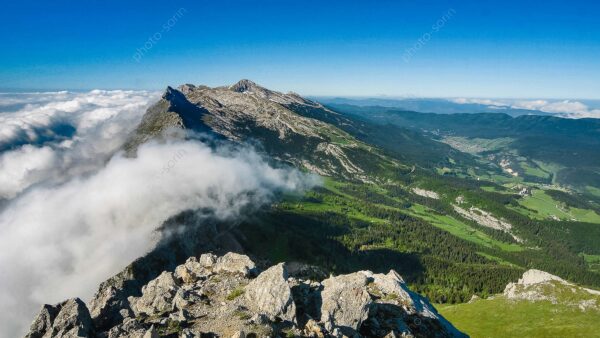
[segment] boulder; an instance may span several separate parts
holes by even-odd
[[[217,256],[213,254],[209,253],[205,253],[207,254],[202,254],[199,259],[199,263],[202,267],[207,268],[212,268],[213,266],[217,261]]]
[[[173,299],[172,305],[174,309],[184,309],[192,304],[197,303],[202,301],[202,296],[199,292],[201,291],[194,288],[190,288],[185,285],[178,289]]]
[[[103,328],[110,328],[112,323],[117,323],[123,321],[123,319],[131,315],[131,311],[124,290],[108,284],[103,284],[90,303],[90,313],[96,327]]]
[[[150,282],[142,288],[142,296],[138,298],[130,297],[131,307],[136,314],[142,314],[151,315],[160,314],[173,309],[173,300],[179,288],[175,279],[172,273],[165,271],[158,277]]]
[[[94,329],[91,317],[89,311],[84,303],[78,298],[74,298],[55,305],[44,305],[36,318],[33,322],[30,328],[30,332],[26,336],[26,338],[43,338],[92,337],[94,334]]]
[[[198,338],[202,336],[199,334],[197,334],[192,330],[188,328],[184,329],[183,329],[179,336],[179,338]]]
[[[88,304],[90,313],[95,327],[97,331],[106,331],[115,326],[123,322],[125,318],[133,316],[128,299],[131,295],[138,294],[144,282],[134,275],[134,269],[145,270],[140,267],[138,261],[125,268],[123,271],[101,283],[97,291],[94,296]]]
[[[200,279],[207,277],[210,273],[198,260],[196,257],[189,257],[185,264],[177,266],[174,273],[174,277],[180,280],[184,283],[189,284],[193,283]]]
[[[257,313],[264,314],[272,321],[279,319],[294,322],[296,310],[290,287],[287,282],[288,274],[283,262],[270,268],[263,272],[255,279],[246,286],[245,292],[248,308]]]
[[[213,266],[213,271],[217,273],[236,273],[240,274],[244,276],[249,276],[255,274],[256,270],[256,265],[248,256],[230,252],[220,257],[216,261],[216,262]]]
[[[134,319],[130,318],[125,318],[122,323],[113,327],[107,332],[101,335],[98,335],[97,338],[105,337],[108,338],[143,338],[147,331],[144,325]]]
[[[327,330],[331,332],[336,328],[346,335],[350,336],[354,335],[361,325],[363,321],[367,319],[369,312],[369,307],[372,302],[371,297],[367,291],[368,277],[362,272],[357,272],[351,274],[328,278],[322,282],[324,287],[321,293],[322,302],[321,309],[321,321]]]

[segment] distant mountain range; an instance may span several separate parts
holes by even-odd
[[[452,114],[465,113],[469,114],[482,113],[504,113],[512,116],[531,115],[554,115],[550,113],[537,110],[512,108],[508,106],[504,106],[491,104],[473,103],[457,103],[451,99],[435,98],[406,98],[398,99],[376,98],[352,98],[330,97],[310,97],[326,105],[343,105],[384,107],[425,113],[448,114]]]

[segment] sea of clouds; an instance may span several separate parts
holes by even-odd
[[[277,192],[303,191],[317,182],[315,178],[292,169],[273,167],[259,154],[250,147],[225,145],[212,147],[195,140],[175,140],[159,143],[151,142],[140,147],[135,158],[125,157],[119,149],[140,120],[148,105],[159,98],[158,93],[135,91],[93,91],[84,93],[61,92],[0,95],[0,337],[22,336],[42,304],[58,302],[76,296],[88,301],[102,281],[121,270],[132,261],[152,249],[161,236],[156,230],[165,220],[185,210],[208,209],[219,219],[239,218],[244,211],[269,203]]]

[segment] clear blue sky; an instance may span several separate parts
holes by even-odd
[[[600,4],[593,1],[291,1],[282,0],[264,1],[104,1],[88,0],[70,1],[4,1],[0,13],[0,34],[3,40],[0,55],[0,87],[6,89],[83,89],[100,88],[161,89],[168,85],[187,83],[218,85],[232,83],[241,78],[249,78],[268,87],[310,95],[392,95],[497,97],[600,98]],[[146,43],[153,35],[155,42]]]

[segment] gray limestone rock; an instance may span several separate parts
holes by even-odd
[[[290,287],[287,282],[288,276],[286,269],[283,262],[264,271],[245,288],[245,295],[247,302],[249,308],[255,312],[267,315],[272,320],[278,319],[289,321],[294,321],[296,309],[292,296]]]
[[[32,324],[26,338],[50,338],[93,337],[94,329],[90,314],[85,304],[78,298],[74,298],[55,305],[44,305],[36,318]]]
[[[331,277],[323,281],[324,288],[321,294],[322,299],[321,314],[321,321],[325,327],[330,332],[337,328],[345,334],[350,335],[359,329],[363,321],[367,319],[369,311],[369,307],[372,302],[371,297],[367,291],[367,285],[369,281],[366,275],[360,271],[352,274]]]

